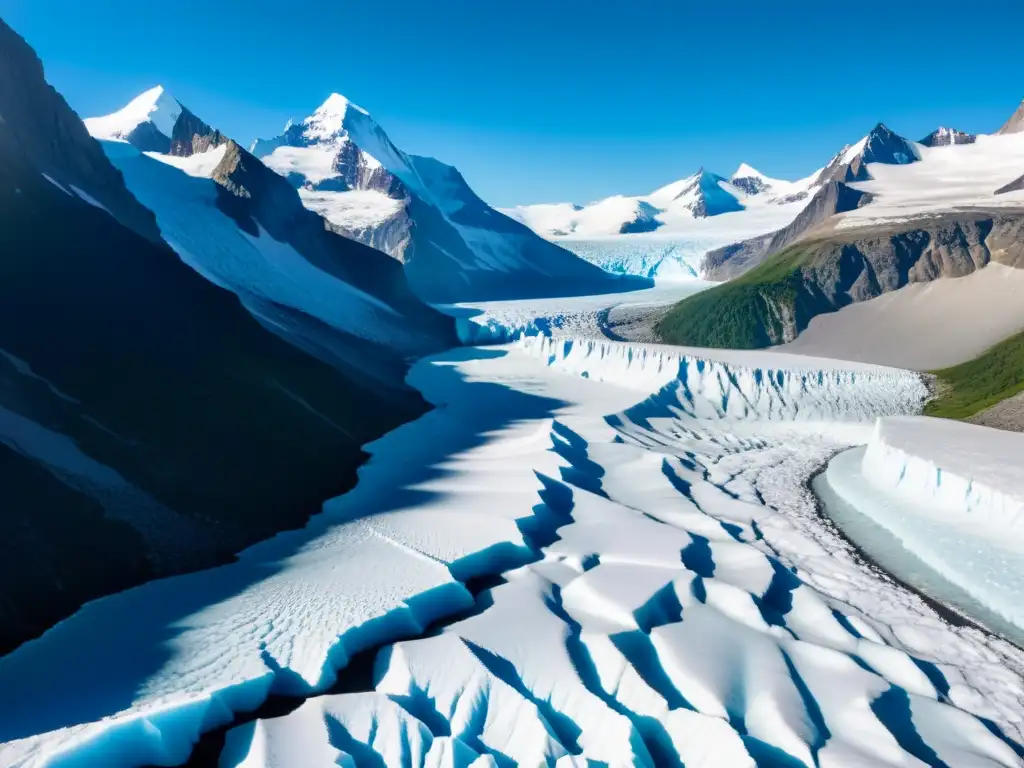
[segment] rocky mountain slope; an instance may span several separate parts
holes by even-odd
[[[818,188],[806,206],[789,225],[772,233],[709,251],[702,259],[703,274],[710,280],[721,281],[736,277],[754,267],[768,256],[781,250],[835,214],[852,210],[870,202],[870,194],[854,189],[844,182],[832,180]]]
[[[974,134],[966,133],[958,130],[944,127],[940,127],[918,142],[927,147],[945,146],[961,144],[968,144],[976,142],[977,136]]]
[[[831,176],[847,179],[847,204],[836,204],[841,194],[815,215],[809,210],[803,230],[742,244],[726,251],[715,267],[722,275],[732,258],[740,267],[761,263],[731,282],[680,303],[658,326],[666,341],[698,345],[757,347],[793,341],[814,316],[889,292],[911,283],[966,275],[993,262],[1017,268],[1024,267],[1024,193],[1011,181],[1016,169],[1024,165],[1024,140],[1018,135],[978,136],[975,143],[916,147],[880,126],[865,139],[840,153],[825,171]],[[777,237],[778,247],[773,254],[771,243]]]
[[[882,224],[856,232],[842,230],[827,238],[811,239],[793,244],[736,279],[681,302],[659,323],[657,331],[665,341],[684,345],[759,348],[792,341],[816,315],[837,310],[849,304],[870,299],[913,282],[963,276],[992,262],[1024,268],[1024,212],[987,212],[979,210],[935,219],[926,224],[898,229]]]
[[[301,525],[325,500],[351,487],[365,455],[360,446],[426,409],[412,390],[380,386],[343,358],[308,354],[281,337],[296,340],[291,328],[317,326],[324,348],[338,338],[399,375],[407,355],[366,334],[349,338],[297,307],[276,302],[254,280],[246,292],[198,271],[191,247],[217,241],[213,213],[234,230],[237,240],[256,239],[265,255],[288,251],[272,234],[289,211],[242,150],[223,142],[190,140],[209,136],[182,109],[173,126],[165,146],[179,162],[204,163],[220,152],[218,182],[191,177],[173,166],[145,156],[123,140],[106,143],[164,172],[158,185],[169,198],[195,185],[197,198],[179,197],[180,219],[192,227],[175,229],[140,203],[75,113],[44,80],[42,65],[26,42],[0,21],[0,219],[0,473],[5,491],[0,526],[0,653],[31,637],[91,599],[153,578],[226,561],[240,548],[285,528]],[[455,343],[451,323],[422,306],[393,300],[404,291],[401,269],[362,270],[362,259],[376,253],[328,232],[315,222],[298,227],[293,238],[315,240],[315,226],[338,242],[316,246],[338,263],[322,267],[352,277],[349,302],[378,308],[372,319],[397,316],[418,328],[418,350],[425,352]],[[132,140],[153,141],[153,130],[131,131]]]
[[[812,198],[791,223],[774,232],[708,251],[701,260],[702,273],[708,280],[722,281],[737,277],[810,232],[834,215],[856,209],[870,202],[871,195],[851,187],[850,183],[869,180],[868,163],[877,163],[901,165],[917,161],[919,152],[911,144],[880,123],[861,140],[845,147],[816,175]]]
[[[380,249],[404,263],[410,283],[419,296],[433,303],[608,292],[643,285],[645,281],[612,276],[534,234],[530,229],[491,208],[476,195],[456,169],[435,159],[410,155],[399,149],[366,111],[334,93],[317,110],[299,123],[289,123],[280,136],[254,142],[250,152],[296,187],[305,206],[322,215],[347,236]]]
[[[1010,117],[1004,125],[999,129],[998,134],[1003,135],[1024,132],[1024,100]]]
[[[113,163],[124,173],[129,187],[155,214],[164,236],[184,260],[213,281],[235,292],[249,309],[300,345],[332,361],[376,375],[377,382],[402,387],[404,365],[387,365],[408,357],[434,351],[450,342],[450,322],[424,304],[411,291],[401,265],[379,251],[356,242],[320,216],[307,209],[294,186],[233,141],[204,122],[159,87],[147,92],[114,115],[86,120],[87,127],[100,138]],[[167,134],[166,152],[146,151],[154,131]],[[374,346],[387,348],[388,355],[366,353]]]

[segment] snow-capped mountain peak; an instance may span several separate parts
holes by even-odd
[[[95,139],[125,141],[141,151],[182,158],[203,153],[226,142],[228,138],[207,124],[171,95],[161,86],[156,86],[139,95],[121,109],[109,115],[83,120],[88,131]]]
[[[174,126],[181,114],[183,107],[160,84],[139,95],[120,110],[102,117],[90,118],[84,121],[90,134],[97,138],[126,140],[142,125],[149,123],[161,134],[170,139]]]
[[[346,132],[346,122],[351,119],[351,112],[368,118],[369,114],[366,110],[353,103],[341,94],[334,92],[303,122],[304,128],[304,136],[311,141],[328,141]]]
[[[879,121],[865,139],[863,154],[863,162],[868,163],[876,162],[888,164],[907,164],[915,161],[919,158],[917,150],[912,142],[895,133]]]
[[[771,192],[777,186],[783,186],[787,184],[768,177],[746,163],[741,163],[729,179],[729,183],[741,190],[748,196],[759,195],[765,192]]]
[[[866,166],[873,163],[892,165],[903,165],[917,162],[921,157],[918,144],[895,133],[880,121],[871,131],[857,142],[845,146],[818,175],[815,182],[815,186],[822,186],[831,181],[849,182],[858,181],[865,181],[871,178]]]
[[[751,166],[743,162],[739,166],[729,179],[731,180],[750,178],[767,180],[766,176]]]
[[[323,216],[338,231],[405,262],[407,275],[415,292],[430,301],[445,302],[555,290],[555,277],[559,277],[558,290],[571,283],[573,292],[619,286],[621,282],[573,255],[549,243],[489,207],[472,190],[455,168],[432,158],[409,155],[394,144],[367,111],[335,92],[306,118],[288,126],[280,136],[254,141],[249,152],[296,187],[305,207]]]

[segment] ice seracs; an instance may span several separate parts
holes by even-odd
[[[457,349],[417,364],[410,379],[439,408],[368,447],[373,456],[354,492],[334,500],[308,526],[249,549],[223,569],[150,584],[96,603],[0,662],[0,761],[24,768],[92,761],[112,766],[180,762],[199,732],[225,725],[275,691],[309,699],[290,714],[257,718],[228,731],[219,765],[270,768],[295,765],[312,755],[344,765],[572,765],[594,760],[610,765],[763,764],[908,766],[936,754],[947,766],[1020,766],[1018,756],[976,716],[1017,734],[1015,652],[944,624],[887,580],[864,568],[820,520],[803,485],[819,463],[840,448],[868,438],[874,417],[915,412],[926,392],[915,374],[870,366],[763,353],[709,351],[537,337],[499,348]],[[371,691],[319,696],[356,649],[379,644]],[[496,585],[473,596],[465,585],[473,576],[501,573]],[[93,692],[100,676],[112,695],[98,701]]]

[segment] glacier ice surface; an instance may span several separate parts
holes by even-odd
[[[183,761],[200,732],[228,724],[276,691],[309,698],[283,718],[260,718],[229,731],[221,765],[252,768],[301,764],[374,765],[873,765],[1021,766],[1019,753],[978,718],[985,717],[1012,739],[1021,737],[1021,653],[1010,647],[940,620],[923,601],[864,567],[817,515],[805,482],[831,453],[869,439],[874,418],[916,412],[926,392],[916,375],[890,369],[772,353],[695,350],[600,341],[528,337],[500,347],[453,350],[417,363],[408,380],[439,408],[367,446],[371,456],[354,491],[329,502],[308,525],[244,550],[236,562],[210,571],[158,581],[93,603],[0,661],[0,764],[15,766],[172,764]],[[372,692],[322,695],[354,651],[380,645]],[[475,576],[501,573],[500,583],[474,596],[463,584]],[[428,623],[457,614],[463,617],[424,637]]]

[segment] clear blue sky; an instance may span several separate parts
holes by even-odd
[[[770,175],[796,178],[823,164],[842,144],[858,139],[879,119],[909,138],[920,138],[940,123],[971,131],[994,131],[1024,97],[1024,65],[1021,58],[1024,0],[888,0],[884,2],[675,0],[360,0],[241,0],[153,2],[141,0],[0,0],[0,14],[38,50],[52,82],[82,116],[106,114],[158,82],[205,120],[242,142],[279,133],[286,118],[306,116],[333,90],[368,108],[400,148],[455,164],[483,197],[495,205],[550,201],[585,202],[614,193],[640,194],[692,172],[701,165],[727,175],[743,160]]]

